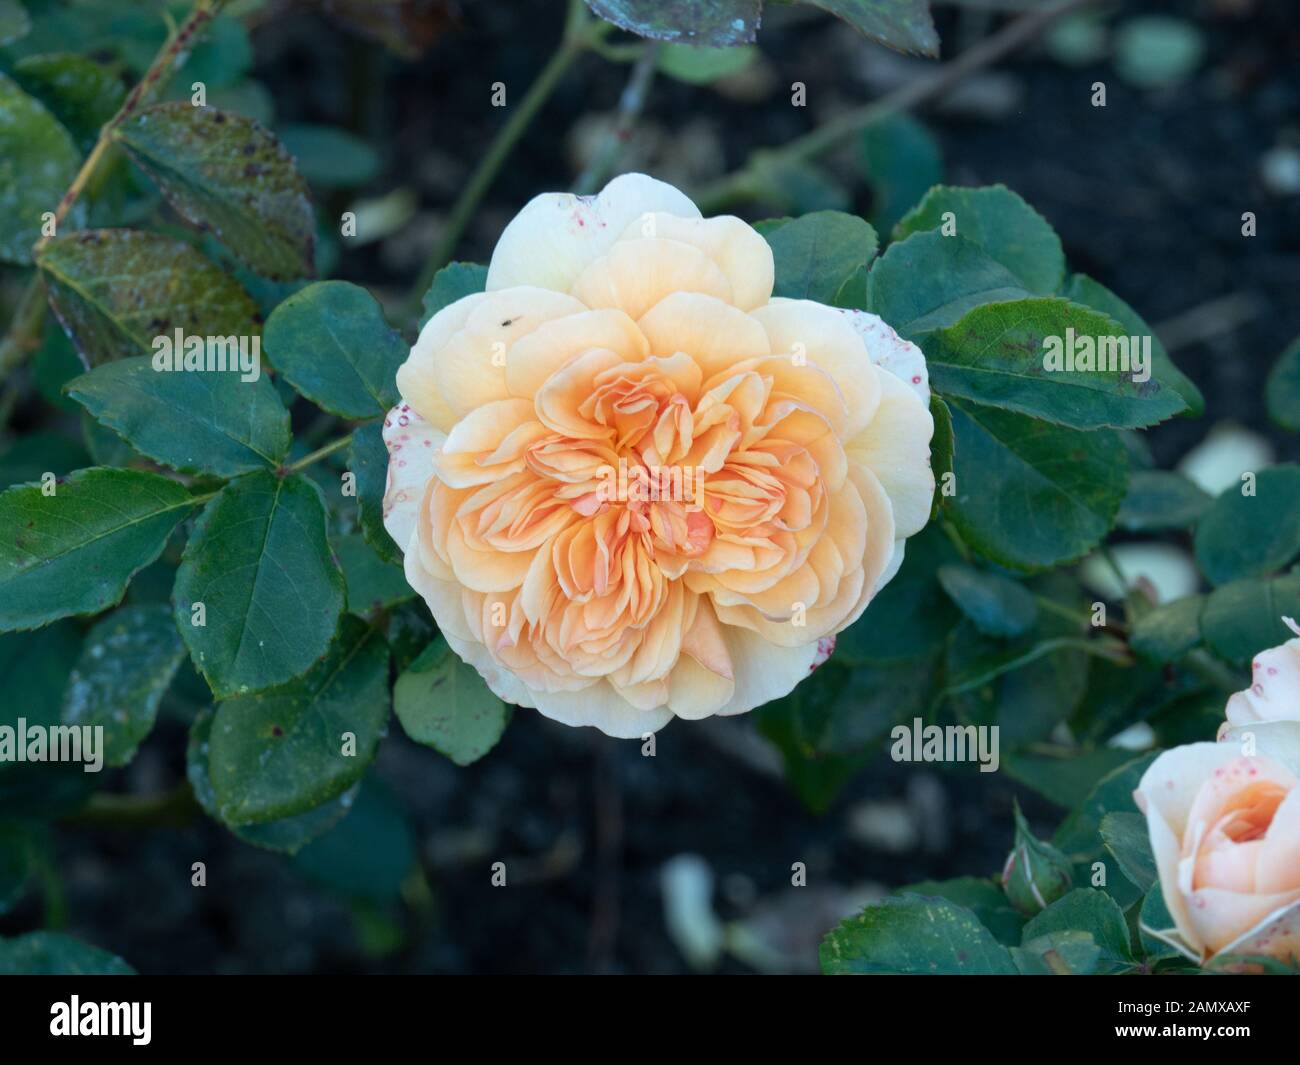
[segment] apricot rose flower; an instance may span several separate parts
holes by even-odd
[[[924,359],[875,316],[773,296],[774,270],[770,246],[737,217],[705,218],[681,191],[642,175],[624,175],[592,199],[554,193],[535,197],[506,227],[491,258],[485,290],[447,305],[426,324],[396,379],[404,401],[385,420],[390,459],[384,521],[404,553],[407,579],[426,601],[445,638],[502,699],[572,725],[592,725],[615,737],[643,736],[673,719],[741,713],[786,694],[828,654],[835,634],[854,621],[901,563],[904,540],[926,524],[934,487],[928,452],[933,429]]]
[[[1194,743],[1163,752],[1142,776],[1134,798],[1146,817],[1162,895],[1173,929],[1145,928],[1201,963],[1219,955],[1274,958],[1283,962],[1300,962],[1300,722],[1279,720],[1230,729],[1221,743]]]

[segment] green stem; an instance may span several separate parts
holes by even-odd
[[[201,808],[187,783],[182,783],[169,791],[146,795],[127,795],[103,792],[92,795],[83,807],[63,819],[65,823],[86,826],[104,826],[118,828],[182,827],[191,823],[200,812]]]
[[[703,214],[713,214],[734,203],[761,198],[769,183],[767,179],[773,169],[811,160],[874,123],[943,94],[971,74],[999,60],[1036,38],[1058,20],[1096,0],[1057,0],[1026,14],[936,69],[928,76],[907,84],[877,100],[845,112],[777,149],[756,151],[744,166],[697,191],[695,199]]]
[[[348,434],[318,448],[302,458],[283,468],[285,473],[295,473],[336,452],[349,446],[352,440],[352,434]]]
[[[101,129],[95,144],[54,211],[54,224],[50,229],[55,233],[78,199],[95,177],[112,146],[114,130],[142,104],[153,90],[160,85],[195,42],[197,36],[229,0],[197,0],[189,16],[163,46],[140,81],[127,97],[118,111]],[[4,377],[23,363],[29,353],[39,347],[39,337],[45,316],[45,295],[38,271],[32,278],[23,294],[8,334],[0,346],[0,377]],[[38,256],[51,237],[44,234],[32,250]]]
[[[407,317],[415,314],[436,273],[451,260],[464,232],[501,168],[517,143],[574,62],[610,29],[610,24],[590,18],[583,0],[571,0],[565,31],[560,44],[518,105],[498,132],[453,206],[441,238],[426,263],[408,298],[406,307]]]
[[[140,81],[128,95],[117,112],[101,129],[95,144],[54,212],[55,230],[64,219],[94,174],[112,145],[114,131],[128,117],[133,114],[170,72],[176,61],[186,54],[204,28],[229,0],[197,0],[191,13],[164,45]],[[37,244],[35,250],[38,255],[50,238],[47,234]]]
[[[637,121],[646,103],[654,76],[659,51],[658,42],[651,41],[644,44],[620,99],[616,117],[613,124],[587,166],[574,184],[574,192],[579,195],[589,195],[597,191],[613,171]]]
[[[1183,658],[1183,664],[1192,672],[1226,693],[1234,693],[1246,687],[1249,683],[1202,649],[1195,649]]]

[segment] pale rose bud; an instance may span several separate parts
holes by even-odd
[[[532,200],[506,227],[491,258],[485,291],[450,304],[429,320],[396,378],[403,400],[384,424],[391,459],[384,520],[405,554],[406,578],[425,599],[448,643],[502,698],[571,725],[591,725],[617,737],[640,737],[673,719],[739,714],[790,692],[899,568],[904,541],[927,523],[934,487],[929,450],[933,429],[923,355],[878,318],[802,300],[773,299],[773,256],[762,236],[734,216],[704,219],[689,198],[670,186],[635,173],[614,179],[596,198],[547,193]]]
[[[1034,837],[1017,805],[1015,809],[1016,836],[1014,846],[1005,863],[1001,878],[1004,891],[1012,905],[1022,913],[1033,916],[1066,894],[1072,886],[1072,867],[1068,858],[1056,848]]]
[[[1278,720],[1300,721],[1300,628],[1292,618],[1283,618],[1284,623],[1298,636],[1281,645],[1256,655],[1252,663],[1252,682],[1250,687],[1233,695],[1228,701],[1226,708],[1227,724],[1233,727]]]
[[[1275,721],[1230,728],[1220,743],[1197,743],[1176,748],[1160,755],[1141,778],[1134,800],[1146,816],[1164,903],[1176,926],[1171,929],[1147,929],[1202,964],[1222,954],[1271,957],[1287,963],[1300,959],[1300,722]]]

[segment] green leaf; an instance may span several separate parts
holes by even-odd
[[[0,724],[16,728],[19,717],[25,718],[29,725],[51,726],[59,724],[63,695],[69,674],[77,660],[82,642],[78,627],[73,621],[62,621],[35,632],[18,632],[0,636],[0,675],[7,677],[4,700],[0,704]],[[17,763],[0,762],[0,775],[17,769]]]
[[[125,97],[125,90],[119,78],[99,63],[74,53],[51,53],[26,56],[14,65],[14,77],[26,91],[43,102],[86,152],[92,147],[102,127],[117,112]]]
[[[1186,404],[1176,392],[1161,387],[1155,380],[1135,381],[1139,371],[1133,338],[1123,337],[1115,321],[1062,299],[1027,299],[976,306],[953,325],[932,334],[923,340],[932,388],[949,399],[954,396],[1036,417],[1077,429],[1149,427],[1182,411]],[[1085,339],[1095,346],[1096,369],[1067,369]],[[1060,366],[1048,363],[1058,357]]]
[[[267,822],[226,827],[241,840],[259,848],[293,855],[312,840],[331,830],[353,806],[360,788],[358,783],[340,795],[302,814]],[[211,784],[209,769],[210,735],[215,713],[212,708],[203,708],[196,717],[190,730],[186,753],[186,775],[196,799],[207,814],[215,820],[219,820],[216,796]]]
[[[1140,944],[1143,954],[1149,962],[1184,957],[1184,953],[1169,940],[1182,944],[1181,934],[1177,932],[1176,925],[1164,902],[1160,884],[1156,881],[1144,898],[1140,910],[1138,924]]]
[[[993,937],[970,910],[941,898],[908,895],[888,898],[865,908],[860,915],[845,920],[823,939],[819,953],[824,974],[1014,974],[1016,970],[1010,952]]]
[[[0,975],[134,975],[134,970],[120,958],[105,951],[60,933],[37,931],[9,939],[0,938]]]
[[[1037,617],[1038,609],[1032,593],[1011,579],[963,565],[946,565],[937,570],[939,581],[947,594],[983,634],[998,637],[1020,636],[1032,626]]]
[[[753,42],[760,20],[762,0],[586,0],[588,7],[598,16],[626,31],[642,37],[669,42],[682,42],[713,47],[724,47]]]
[[[218,337],[253,337],[261,333],[261,317],[251,297],[230,277],[186,243],[156,234],[127,230],[89,230],[51,240],[38,259],[56,314],[88,367],[114,359],[153,353],[155,337],[173,338],[177,329],[187,336]]]
[[[1261,651],[1277,646],[1291,637],[1280,618],[1300,616],[1300,572],[1292,571],[1279,577],[1234,581],[1215,589],[1209,596],[1201,613],[1201,632],[1206,643],[1216,654],[1231,663],[1244,664]]]
[[[89,457],[84,447],[60,434],[46,431],[39,431],[19,436],[0,456],[0,488],[38,481],[47,471],[61,477],[88,464]]]
[[[421,329],[440,310],[466,296],[484,292],[488,268],[478,264],[462,262],[452,262],[438,271],[422,300],[423,310],[419,325]]]
[[[870,39],[898,51],[935,58],[939,56],[939,40],[930,11],[930,0],[801,0],[843,19]]]
[[[159,704],[185,654],[170,608],[165,604],[123,606],[94,625],[87,634],[80,658],[70,676],[64,698],[62,718],[64,725],[103,727],[103,758],[109,766],[124,766],[133,759],[139,746],[153,729]]]
[[[232,825],[266,822],[302,814],[344,793],[363,776],[374,759],[389,714],[388,647],[380,634],[352,617],[345,619],[327,656],[300,679],[261,694],[227,700],[218,705],[209,740],[209,774],[221,820]]]
[[[408,346],[385,319],[379,305],[365,289],[339,280],[315,283],[295,293],[278,306],[265,325],[264,343],[269,359],[296,390],[323,409],[347,419],[358,420],[384,415],[399,399],[394,376],[408,354]]]
[[[1097,973],[1103,965],[1103,951],[1091,934],[1085,931],[1068,930],[1048,933],[1028,940],[1021,946],[1010,949],[1018,970],[1022,975],[1087,975]]]
[[[1205,596],[1193,595],[1162,604],[1137,618],[1132,627],[1129,640],[1130,646],[1140,656],[1158,665],[1164,665],[1180,658],[1199,644],[1201,639],[1200,618],[1205,601]]]
[[[1162,385],[1175,391],[1185,400],[1187,416],[1198,417],[1204,413],[1204,399],[1197,386],[1177,368],[1151,326],[1127,303],[1101,284],[1084,274],[1073,274],[1060,294],[1071,301],[1093,308],[1120,323],[1126,335],[1151,337],[1153,366],[1152,377]]]
[[[1129,531],[1140,532],[1164,531],[1187,528],[1196,523],[1210,505],[1211,499],[1204,491],[1180,474],[1158,470],[1134,470],[1131,475],[1128,490],[1117,517],[1117,526]]]
[[[172,531],[194,504],[186,488],[162,476],[136,471],[93,468],[77,471],[56,486],[54,494],[46,496],[39,485],[16,486],[0,494],[0,631],[33,628],[65,616],[96,613],[119,602],[132,576],[159,556]]]
[[[510,708],[490,690],[474,668],[463,662],[439,636],[399,677],[393,690],[394,708],[405,731],[415,742],[432,747],[460,766],[469,765],[488,753],[498,742],[510,718]]]
[[[1004,757],[1003,764],[1010,776],[1061,807],[1074,808],[1088,801],[1089,797],[1107,776],[1132,762],[1132,752],[1118,748],[1103,747],[1064,758],[1046,755],[1016,754]],[[1099,812],[1091,827],[1092,835],[1088,841],[1098,853],[1102,846],[1096,830],[1101,817]],[[1063,826],[1054,839],[1055,844],[1077,861],[1082,859],[1062,841]],[[1135,781],[1128,791],[1130,797]],[[1078,841],[1072,835],[1070,841]]]
[[[1142,814],[1124,811],[1112,811],[1103,816],[1100,826],[1100,835],[1107,849],[1115,859],[1125,876],[1143,892],[1149,891],[1157,876],[1156,864],[1152,851],[1146,819]]]
[[[294,858],[294,867],[310,879],[348,898],[378,905],[393,905],[399,901],[402,885],[415,864],[416,846],[411,827],[400,804],[378,781],[371,780],[361,791],[351,814],[336,827],[308,845]]]
[[[1114,61],[1117,70],[1126,81],[1140,88],[1154,89],[1175,85],[1189,77],[1199,67],[1206,50],[1204,35],[1198,26],[1190,20],[1166,15],[1151,15],[1126,19],[1119,25],[1114,38]]]
[[[845,785],[876,752],[846,755],[820,750],[818,744],[827,729],[827,724],[847,686],[851,673],[832,660],[816,670],[785,697],[765,704],[755,711],[755,724],[758,732],[776,747],[782,755],[787,785],[807,808],[816,813],[825,813]]]
[[[772,248],[775,264],[774,297],[812,300],[833,306],[850,306],[851,302],[841,302],[842,294],[864,284],[867,265],[877,252],[878,240],[875,230],[860,218],[834,211],[818,211],[793,220],[763,234]]]
[[[0,675],[7,679],[3,697],[0,701],[0,724],[17,729],[20,717],[30,725],[53,726],[59,724],[63,694],[69,674],[77,660],[81,644],[79,628],[73,621],[61,621],[37,631],[0,635]],[[48,821],[78,808],[94,788],[97,774],[85,772],[83,763],[30,763],[0,762],[0,808],[6,816]]]
[[[969,311],[983,304],[1021,299],[1030,295],[1017,278],[972,241],[960,236],[944,236],[937,230],[925,230],[891,244],[873,266],[867,280],[867,306],[907,339],[914,339],[927,332],[953,325]]]
[[[1103,748],[1094,753],[1123,761],[1094,777],[1094,782],[1073,805],[1075,809],[1058,830],[1053,842],[1077,862],[1087,861],[1101,854],[1104,848],[1100,835],[1100,824],[1106,813],[1114,811],[1132,812],[1136,810],[1133,795],[1143,774],[1160,752],[1149,752],[1133,758],[1129,752],[1111,748]]]
[[[383,522],[383,500],[386,489],[389,456],[382,437],[382,423],[376,422],[356,428],[348,453],[348,469],[355,475],[360,527],[366,541],[384,561],[401,564],[404,545],[396,545],[385,528]]]
[[[901,240],[915,232],[934,230],[971,240],[1014,275],[1029,292],[1038,295],[1051,295],[1060,288],[1065,272],[1065,257],[1059,238],[1048,222],[1018,195],[1001,184],[977,188],[938,186],[930,190],[921,203],[900,221],[894,232],[894,240]],[[945,215],[950,213],[952,225],[945,226]]]
[[[961,877],[943,881],[924,881],[898,889],[894,894],[905,895],[938,896],[970,910],[998,941],[1008,946],[1020,943],[1024,918],[1010,904],[1003,890],[992,879],[973,877]]]
[[[1112,972],[1127,968],[1134,962],[1128,927],[1123,911],[1108,894],[1094,889],[1080,888],[1070,892],[1027,922],[1023,931],[1023,938],[1026,943],[1030,940],[1048,934],[1071,931],[1086,931],[1102,949],[1105,966]]]
[[[177,575],[174,593],[176,621],[196,666],[219,699],[256,692],[299,676],[324,655],[336,630],[344,602],[343,577],[332,558],[326,536],[326,512],[319,488],[299,474],[280,479],[269,473],[252,473],[230,483],[209,503],[195,525]],[[192,625],[193,605],[204,603],[205,625]]]
[[[844,671],[832,665],[818,668],[815,677],[802,682],[794,691],[764,708],[764,718],[759,729],[773,738],[787,756],[787,772],[792,778],[798,775],[800,762],[830,756],[853,757],[876,754],[894,725],[925,714],[934,696],[936,652],[914,660],[870,663]],[[771,717],[784,711],[792,718],[798,747],[794,753],[785,749],[771,726]]]
[[[66,189],[72,182],[80,166],[80,155],[69,133],[40,103],[22,91],[14,81],[0,72],[0,215],[5,221],[0,230],[0,261],[23,264],[33,262],[32,247],[41,236],[43,214],[55,211]],[[84,223],[84,207],[77,202],[63,223],[67,228],[76,229]]]
[[[1104,655],[1117,646],[1100,640],[1058,635],[1040,639],[1036,633],[1011,641],[981,636],[972,623],[964,622],[949,635],[945,664],[946,694],[953,695],[978,690],[1000,677],[1030,665],[1056,652],[1070,650]]]
[[[407,581],[402,566],[383,560],[361,534],[354,533],[332,537],[335,553],[345,577],[348,610],[356,615],[364,617],[413,598],[416,594]]]
[[[244,382],[239,372],[228,370],[157,372],[148,356],[137,356],[106,363],[71,381],[64,390],[103,425],[112,429],[138,451],[159,462],[185,472],[229,477],[259,469],[277,467],[287,456],[291,440],[289,417],[269,377],[262,375]]]
[[[81,411],[82,436],[92,460],[92,465],[118,467],[130,467],[143,457],[114,431],[98,423],[87,412]]]
[[[863,131],[860,142],[860,152],[865,178],[872,191],[872,212],[869,220],[878,231],[889,233],[906,212],[916,204],[932,186],[941,181],[943,173],[941,154],[938,143],[923,124],[906,113],[897,113],[873,123]]]
[[[787,216],[799,216],[822,211],[845,212],[851,208],[853,197],[843,183],[819,166],[802,160],[786,160],[779,157],[758,156],[756,160],[756,173],[754,177],[754,198],[760,201],[773,203]],[[765,237],[777,227],[760,222],[756,228]],[[780,221],[786,223],[792,219],[788,217]]]
[[[114,129],[113,136],[154,179],[174,209],[194,225],[213,232],[231,251],[260,275],[277,281],[313,275],[315,224],[309,190],[292,159],[273,134],[251,118],[206,107],[193,107],[187,100],[155,105],[136,113]]]
[[[938,582],[937,571],[940,566],[960,560],[957,550],[940,525],[932,524],[908,541],[902,564],[894,578],[874,596],[861,617],[837,637],[834,661],[857,665],[888,661],[913,660],[928,653],[943,641],[959,619],[959,613]]]
[[[759,55],[758,49],[752,46],[724,47],[704,47],[687,44],[669,44],[661,47],[656,57],[656,65],[661,72],[679,81],[694,85],[704,85],[740,72],[752,65]]]
[[[930,515],[932,520],[937,517],[944,497],[944,490],[953,470],[955,447],[951,412],[947,404],[936,394],[932,393],[929,406],[934,423],[934,431],[931,441],[931,467],[935,482],[935,486]]]
[[[0,46],[7,45],[20,39],[30,32],[31,26],[30,19],[23,5],[17,0],[0,0]]]
[[[277,127],[277,132],[284,147],[294,158],[301,174],[312,185],[327,188],[351,188],[367,184],[377,176],[380,166],[378,155],[367,142],[346,130],[334,127],[303,124],[285,124]]]
[[[1244,486],[1232,486],[1217,497],[1199,522],[1195,536],[1195,552],[1198,566],[1214,585],[1221,585],[1244,578],[1260,576],[1279,570],[1300,555],[1300,466],[1282,465],[1258,471],[1253,495],[1244,495]]]
[[[1279,425],[1293,432],[1300,432],[1300,338],[1296,338],[1279,358],[1268,378],[1265,393],[1270,417]]]
[[[963,540],[984,556],[1011,569],[1029,570],[1052,566],[1082,557],[1108,533],[1127,488],[1127,457],[1120,439],[1112,431],[1080,432],[1014,413],[963,402],[950,402],[955,442],[955,494],[943,502]]]

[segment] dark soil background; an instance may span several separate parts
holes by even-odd
[[[779,760],[744,718],[671,726],[658,736],[657,754],[519,711],[496,751],[464,770],[392,730],[335,854],[294,861],[245,845],[210,821],[149,831],[67,827],[59,835],[69,932],[119,954],[142,972],[690,972],[665,918],[661,873],[674,856],[696,854],[712,872],[715,912],[772,953],[771,969],[811,969],[819,936],[857,902],[914,880],[995,873],[1009,848],[1013,794],[1046,835],[1062,813],[1000,774],[913,767],[878,758],[822,817],[806,812],[780,779]],[[1266,177],[1266,153],[1300,149],[1300,24],[1292,1],[1219,0],[1215,3],[1125,4],[1123,14],[1170,12],[1200,23],[1208,49],[1197,75],[1178,87],[1149,90],[1125,82],[1108,59],[1073,68],[1035,47],[975,79],[944,104],[922,114],[941,144],[950,183],[1007,183],[1043,213],[1062,235],[1072,268],[1093,274],[1150,320],[1207,398],[1207,418],[1161,426],[1149,436],[1160,465],[1171,465],[1215,423],[1230,418],[1268,436],[1283,457],[1296,457],[1296,442],[1267,427],[1261,387],[1270,364],[1300,329],[1300,177]],[[271,90],[281,120],[346,124],[382,147],[385,170],[367,196],[410,187],[420,206],[399,236],[346,254],[337,273],[396,298],[411,284],[455,194],[503,118],[486,104],[493,80],[521,95],[560,32],[560,2],[463,3],[460,20],[421,60],[404,64],[307,13],[285,16],[256,29],[257,75]],[[760,35],[765,81],[730,95],[659,79],[631,149],[639,166],[690,187],[742,163],[753,148],[774,145],[929,68],[874,47],[833,21],[774,7]],[[568,78],[506,167],[456,257],[485,262],[502,224],[535,192],[568,187],[581,165],[578,129],[615,105],[627,70],[588,56]],[[175,785],[184,773],[184,720],[166,720],[124,778],[123,790],[145,792]],[[938,8],[945,55],[956,52],[998,18]],[[871,199],[849,152],[830,163],[866,212]],[[39,925],[40,901],[32,898],[0,923],[7,934]],[[722,970],[753,971],[755,952],[725,953]],[[809,107],[790,108],[788,85],[807,83]],[[367,831],[387,810],[407,831]],[[207,863],[207,888],[189,886],[193,861]],[[1257,213],[1258,237],[1241,236],[1241,212]],[[1107,82],[1108,107],[1090,106],[1091,85]],[[491,886],[491,864],[506,862],[507,887]],[[790,886],[794,862],[806,863],[808,887]],[[357,882],[341,893],[339,868]],[[773,212],[744,205],[749,218]]]

